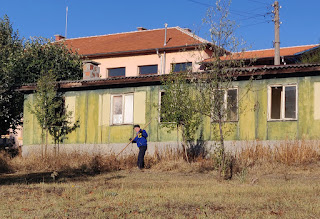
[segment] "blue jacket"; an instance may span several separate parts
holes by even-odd
[[[134,143],[138,143],[137,144],[138,147],[143,146],[147,146],[147,139],[148,135],[146,131],[144,130],[142,130],[142,133],[140,133],[141,129],[140,130],[137,134],[137,135],[132,142]]]

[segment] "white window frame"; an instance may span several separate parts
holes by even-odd
[[[289,84],[276,84],[268,85],[268,100],[267,121],[294,121],[298,120],[298,87],[297,83],[291,83]],[[288,87],[295,87],[296,89],[296,101],[295,105],[296,109],[295,118],[285,118],[285,88]],[[272,95],[271,97],[272,87],[282,87],[281,98],[280,115],[280,119],[272,119],[271,116],[271,103]]]
[[[226,89],[220,89],[225,91],[224,94],[224,101],[223,106],[226,112],[227,112],[228,100],[227,102],[228,96],[228,91],[231,90],[236,90],[237,92],[237,101],[236,99],[237,103],[236,105],[237,107],[237,116],[236,120],[230,120],[226,117],[229,115],[224,115],[224,119],[223,117],[224,122],[238,122],[239,120],[239,90],[238,86],[232,86],[234,87],[230,87]],[[217,121],[212,118],[211,117],[211,121],[212,123],[217,122]],[[214,101],[214,96],[213,99]]]
[[[123,93],[121,94],[112,94],[111,97],[111,102],[110,106],[111,106],[110,114],[111,118],[110,119],[110,124],[115,126],[120,125],[133,125],[134,121],[134,93]],[[113,107],[114,103],[113,99],[114,97],[118,97],[121,96],[122,98],[122,122],[120,123],[114,123],[114,111]],[[124,122],[125,108],[125,96],[132,96],[133,100],[132,107],[132,122],[130,123],[126,123]]]

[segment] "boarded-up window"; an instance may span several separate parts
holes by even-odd
[[[274,120],[285,120],[296,119],[297,117],[297,89],[296,85],[287,85],[285,86],[271,86],[270,93],[270,98],[269,115],[270,115],[269,119]]]
[[[133,94],[125,94],[123,95],[116,95],[112,96],[112,124],[132,124],[133,122]]]
[[[66,96],[65,99],[65,105],[67,113],[70,113],[71,111],[71,115],[68,120],[69,120],[70,123],[73,124],[75,123],[75,119],[76,115],[75,116],[76,110],[76,96]]]

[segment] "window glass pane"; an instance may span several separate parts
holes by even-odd
[[[125,104],[124,111],[124,122],[125,124],[129,124],[133,123],[133,95],[131,94],[127,95],[125,95],[124,98],[125,98],[124,100]]]
[[[232,90],[228,90],[227,103],[227,119],[230,121],[236,121],[237,119],[237,110],[238,112],[237,105],[237,89],[230,89]]]
[[[114,96],[113,99],[113,124],[118,124],[122,123],[122,96]]]
[[[191,69],[192,71],[192,64],[191,62],[188,62],[184,63],[178,63],[172,64],[173,66],[173,72],[184,72]]]
[[[282,87],[272,87],[271,90],[271,119],[280,119],[281,117],[281,99]]]
[[[108,69],[108,77],[116,77],[125,76],[125,67],[121,67],[123,68],[116,68]]]
[[[157,74],[158,72],[158,65],[151,65],[147,66],[139,66],[139,74]]]
[[[289,86],[285,87],[285,118],[296,118],[296,87],[294,86]]]

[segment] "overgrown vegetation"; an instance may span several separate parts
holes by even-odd
[[[127,156],[117,157],[114,155],[95,155],[75,152],[71,153],[64,152],[57,155],[53,154],[42,157],[40,154],[26,157],[19,157],[10,158],[9,156],[1,155],[1,164],[0,169],[2,173],[15,171],[16,172],[24,172],[77,171],[96,174],[113,171],[124,170],[129,170],[136,167],[136,155],[134,154]],[[234,153],[228,152],[226,158],[228,164],[232,165],[231,172],[226,173],[226,179],[231,179],[230,174],[236,175],[245,169],[247,171],[253,168],[263,168],[270,165],[277,166],[277,165],[303,167],[307,165],[317,164],[320,160],[320,143],[305,141],[287,141],[278,145],[270,146],[264,146],[257,141],[254,146],[249,143],[241,150]],[[186,172],[205,172],[218,170],[220,165],[220,153],[210,152],[205,156],[201,154],[195,158],[193,153],[188,153],[189,158],[191,165],[187,163],[185,159],[182,158],[185,152],[179,149],[168,148],[160,153],[157,151],[152,155],[146,155],[145,160],[146,169],[165,171]]]
[[[232,181],[218,181],[214,179],[217,172],[197,173],[205,167],[198,167],[205,162],[201,159],[188,164],[181,157],[181,151],[169,150],[165,151],[168,157],[157,155],[153,157],[147,157],[147,164],[151,167],[143,172],[130,168],[135,166],[136,156],[117,158],[113,156],[93,156],[77,154],[65,154],[55,159],[42,160],[37,157],[6,159],[13,168],[21,171],[14,174],[0,174],[0,205],[0,215],[5,218],[116,218],[262,218],[318,218],[320,214],[319,206],[320,184],[319,157],[315,157],[311,151],[319,153],[319,146],[313,150],[306,142],[301,148],[299,143],[288,144],[279,146],[279,150],[274,150],[274,155],[272,159],[267,159],[268,148],[258,147],[253,152],[246,150],[238,154],[242,156],[243,161],[255,158],[255,162],[238,172]],[[291,150],[300,154],[295,157],[296,153],[287,153]],[[286,153],[289,159],[282,159]],[[51,172],[58,167],[61,168],[56,172]],[[307,158],[312,158],[310,162],[305,162]],[[269,161],[273,164],[268,169]],[[286,162],[290,160],[295,162]]]

